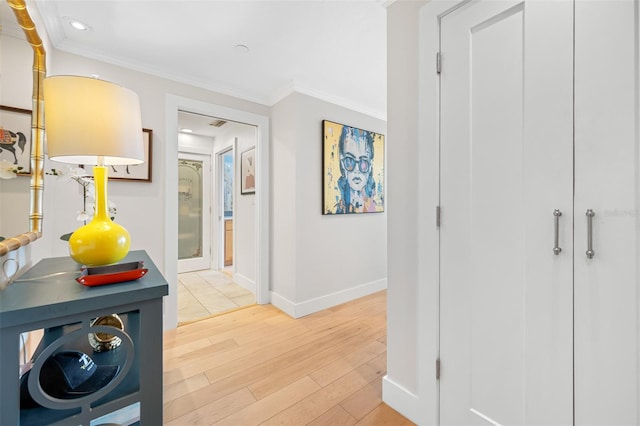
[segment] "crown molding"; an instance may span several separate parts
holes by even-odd
[[[268,105],[272,106],[279,102],[294,92],[304,94],[320,100],[340,106],[381,120],[386,121],[387,118],[386,111],[380,110],[358,103],[346,98],[342,97],[307,86],[292,82],[283,87],[275,92]]]
[[[65,40],[66,36],[62,23],[56,18],[58,15],[57,7],[55,3],[42,0],[35,0],[34,2],[41,20],[44,24],[47,35],[52,45],[56,47]]]

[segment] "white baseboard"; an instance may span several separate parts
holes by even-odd
[[[241,274],[235,273],[233,275],[233,281],[239,285],[247,290],[252,292],[255,296],[256,292],[256,285],[255,281],[252,280]]]
[[[418,425],[424,425],[425,423],[420,421],[426,417],[426,413],[421,412],[418,396],[391,380],[388,375],[384,375],[382,383],[382,398],[383,402],[410,420]]]
[[[295,318],[299,318],[325,309],[330,308],[385,289],[387,288],[387,278],[364,284],[340,291],[305,301],[297,304],[281,296],[274,292],[271,292],[271,303],[289,315]]]
[[[274,292],[270,292],[271,304],[275,306],[282,311],[294,318],[297,318],[295,314],[296,310],[295,308],[295,304],[289,300],[281,296]]]

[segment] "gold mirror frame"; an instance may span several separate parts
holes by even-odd
[[[42,236],[42,205],[44,184],[43,180],[44,158],[44,117],[43,82],[46,72],[46,53],[41,39],[37,32],[35,25],[27,9],[25,0],[6,0],[16,16],[18,24],[24,31],[27,41],[32,47],[34,56],[33,67],[33,88],[31,130],[32,149],[30,157],[31,168],[30,197],[29,231],[16,236],[8,238],[0,242],[0,257],[29,244]]]

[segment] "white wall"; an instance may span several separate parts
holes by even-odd
[[[214,149],[215,139],[211,137],[186,133],[178,133],[178,151],[183,152],[196,153],[206,155],[213,155]]]
[[[386,213],[339,215],[322,216],[322,120],[324,119],[385,134],[386,126],[384,121],[302,94],[293,93],[273,107],[272,120],[273,148],[272,154],[273,162],[272,176],[273,184],[273,261],[272,302],[295,318],[386,288],[386,242],[387,238]]]
[[[271,117],[271,179],[272,185],[271,222],[271,228],[273,232],[271,240],[271,277],[270,281],[271,299],[276,306],[294,305],[296,300],[297,253],[295,240],[296,236],[297,218],[295,180],[291,179],[292,171],[296,170],[296,118],[298,113],[294,96],[289,96],[273,106]]]
[[[425,1],[394,1],[387,10],[388,146],[388,186],[389,190],[388,249],[388,299],[387,372],[383,384],[383,401],[418,424],[435,423],[437,389],[428,384],[436,381],[420,380],[423,375],[435,378],[436,353],[424,348],[424,341],[436,341],[433,334],[437,331],[437,294],[427,294],[424,290],[424,275],[432,271],[436,253],[430,249],[436,245],[435,222],[435,203],[429,205],[427,200],[433,200],[434,180],[429,178],[437,171],[437,153],[429,153],[419,137],[421,122],[418,93],[420,88],[419,61],[419,12]],[[435,51],[423,55],[434,60],[432,66],[435,74]],[[426,322],[430,327],[418,327]]]

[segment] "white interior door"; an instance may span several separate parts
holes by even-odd
[[[573,322],[572,266],[573,168],[573,4],[567,1],[468,1],[441,19],[441,143],[440,314],[440,424],[478,425],[569,424],[573,422],[572,330]],[[554,254],[555,209],[560,211],[558,232],[559,254]]]
[[[210,235],[211,210],[210,206],[211,192],[211,157],[207,155],[184,153],[179,153],[178,166],[178,210],[179,214],[178,221],[178,273],[210,269],[211,264]]]
[[[605,1],[577,0],[576,5],[576,59],[575,142],[576,146],[575,231],[575,394],[576,425],[640,425],[640,387],[639,374],[640,352],[640,128],[640,4],[639,0]],[[588,237],[586,210],[593,210],[592,238],[593,258],[587,259]]]

